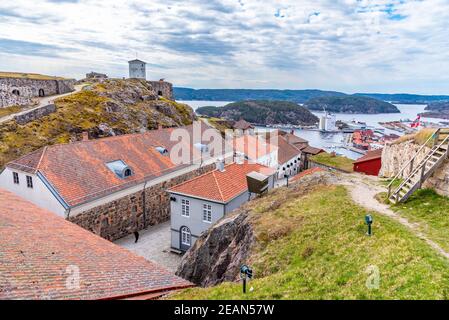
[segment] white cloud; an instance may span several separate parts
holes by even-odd
[[[80,78],[85,73],[93,70],[119,77],[127,75],[127,59],[138,57],[150,63],[148,73],[150,78],[166,78],[176,85],[209,88],[319,88],[352,92],[363,91],[437,93],[449,93],[449,39],[447,32],[449,25],[449,0],[301,0],[272,1],[254,0],[164,0],[160,2],[144,0],[121,1],[79,0],[16,0],[0,3],[0,69],[58,74]]]

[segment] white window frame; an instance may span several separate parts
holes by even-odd
[[[203,204],[203,222],[207,223],[211,223],[212,221],[212,206],[209,204]]]
[[[184,199],[182,199],[181,202],[181,215],[184,217],[190,217],[190,200]]]
[[[189,229],[185,227],[181,228],[181,243],[182,245],[191,246],[191,233]]]
[[[35,188],[34,187],[32,176],[28,176],[28,175],[26,176],[27,188],[31,189]]]
[[[18,172],[13,172],[13,180],[14,184],[20,185],[18,184],[20,184],[20,180]]]

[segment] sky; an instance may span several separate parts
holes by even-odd
[[[252,88],[337,90],[349,93],[359,92],[449,94],[449,0],[286,0],[280,1],[260,0],[76,0],[0,0],[0,71],[32,72],[81,79],[90,71],[106,73],[112,77],[128,77],[128,60],[138,58],[147,62],[147,78],[153,80],[164,78],[177,86],[197,88]]]

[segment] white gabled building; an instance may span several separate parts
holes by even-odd
[[[274,188],[274,180],[275,170],[259,164],[243,162],[242,164],[234,163],[226,166],[222,163],[217,163],[217,169],[203,175],[180,184],[169,189],[171,204],[170,203],[171,221],[171,245],[172,249],[183,251],[187,251],[201,235],[204,231],[208,230],[211,226],[227,214],[239,207],[244,203],[248,201],[250,197],[246,178],[249,173],[256,172],[262,174],[268,181],[268,189]]]

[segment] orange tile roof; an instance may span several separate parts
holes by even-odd
[[[75,206],[129,187],[145,181],[151,180],[190,165],[191,164],[174,164],[168,156],[161,155],[155,148],[161,146],[169,151],[180,142],[171,140],[170,135],[176,128],[159,129],[140,134],[132,134],[86,141],[82,141],[66,144],[49,146],[29,154],[6,165],[11,168],[33,173],[38,172],[42,174],[69,206]],[[122,159],[132,170],[134,175],[125,179],[121,179],[107,167],[106,163]],[[190,149],[190,161],[199,158],[200,153],[191,143],[185,146]],[[201,122],[201,132],[211,128]],[[184,127],[192,136],[193,125]]]
[[[164,268],[112,243],[25,200],[0,188],[0,299],[99,299],[128,297],[152,294],[159,295],[163,292],[192,286],[191,283],[172,274]],[[66,286],[66,282],[78,267],[80,279],[79,288]]]
[[[277,152],[278,147],[269,143],[269,140],[264,139],[263,137],[251,135],[245,135],[238,137],[233,138],[233,144],[235,152],[240,152],[246,155],[250,160],[256,160],[260,158],[273,152]]]
[[[266,132],[259,134],[262,136],[272,145],[277,146],[278,150],[278,162],[280,166],[284,164],[295,157],[300,155],[301,151],[298,147],[294,145],[294,141],[306,141],[301,138],[285,132],[280,130],[274,130],[270,132]],[[290,137],[295,137],[299,139],[295,140]]]
[[[226,203],[247,190],[247,186],[246,175],[251,172],[255,171],[267,175],[273,175],[275,170],[259,164],[245,162],[242,164],[238,164],[234,163],[226,166],[224,171],[215,170],[195,178],[173,187],[167,191],[174,193],[178,193],[190,196],[219,202]]]

